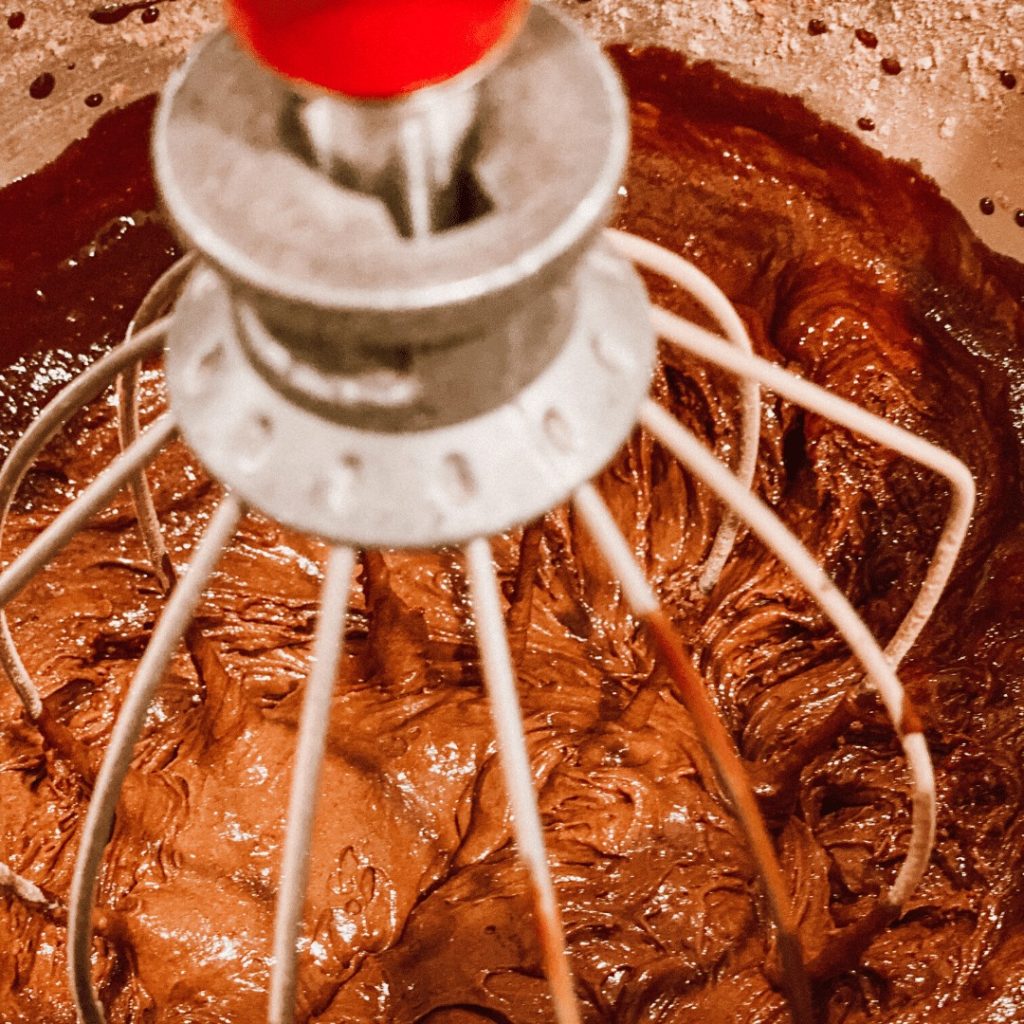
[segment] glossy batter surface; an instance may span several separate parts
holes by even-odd
[[[946,446],[966,460],[979,480],[979,511],[951,589],[902,671],[925,718],[937,769],[941,826],[930,872],[902,919],[873,935],[863,952],[820,971],[815,994],[823,1022],[997,1022],[1024,1016],[1021,903],[1024,724],[1024,537],[1020,528],[1024,327],[1021,272],[986,254],[930,186],[807,116],[795,102],[752,91],[665,53],[617,54],[633,96],[635,147],[620,223],[684,253],[720,282],[746,320],[758,351]],[[517,862],[455,554],[366,556],[355,589],[318,815],[300,984],[299,1021],[538,1024],[551,1018],[522,870]],[[587,535],[565,511],[497,545],[536,778],[586,1020],[765,1024],[789,1019],[766,964],[772,958],[748,857],[694,734]],[[272,918],[292,754],[321,581],[323,549],[251,515],[215,576],[193,632],[158,695],[121,804],[100,888],[96,975],[111,1021],[240,1024],[265,1018]],[[647,437],[638,434],[599,483],[694,655],[758,784],[801,915],[805,947],[823,965],[835,929],[866,916],[894,875],[910,832],[904,765],[877,701],[866,693],[843,645],[783,567],[745,535],[710,597],[695,586],[721,514],[716,502]],[[145,154],[149,104],[111,116],[55,166],[0,193],[0,342],[8,363],[1,394],[8,440],[75,367],[115,340],[174,245],[153,211]],[[767,396],[757,488],[815,552],[884,641],[912,600],[947,507],[946,488],[902,459]],[[15,635],[53,713],[98,763],[123,694],[164,602],[122,496],[11,609]],[[89,787],[61,751],[43,744],[5,689],[0,698],[0,860],[65,899]],[[4,895],[0,915],[8,953],[0,958],[0,1015],[5,1021],[72,1022],[60,924]],[[104,400],[78,416],[26,483],[5,547],[18,550],[116,451],[112,405]],[[734,384],[667,349],[656,395],[728,458],[739,427]],[[151,475],[174,559],[182,567],[218,496],[187,453],[172,447]],[[147,417],[161,406],[159,367],[147,368]],[[663,282],[650,282],[656,300],[696,316]]]

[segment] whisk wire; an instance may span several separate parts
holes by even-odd
[[[294,1017],[297,945],[308,879],[312,829],[330,718],[330,706],[342,653],[345,624],[356,555],[350,547],[336,547],[329,554],[314,642],[313,659],[302,710],[292,782],[284,847],[280,889],[277,903],[273,947],[274,956],[270,985],[269,1024],[291,1024]]]
[[[146,430],[133,445],[122,453],[68,506],[63,510],[51,524],[22,551],[0,577],[0,607],[6,606],[85,526],[93,515],[108,504],[133,474],[146,465],[170,442],[177,429],[173,417],[167,413]]]
[[[575,492],[573,503],[615,577],[620,581],[627,602],[649,629],[660,656],[670,673],[677,695],[693,719],[699,738],[740,823],[763,886],[771,918],[777,929],[783,980],[796,1024],[810,1024],[813,1020],[807,976],[790,896],[772,841],[741,760],[688,653],[663,611],[659,601],[611,513],[593,485],[585,484]],[[713,455],[707,453],[723,473],[731,477],[739,489],[749,493]]]
[[[72,879],[68,916],[69,980],[79,1015],[84,1024],[104,1024],[104,1014],[92,983],[90,964],[93,932],[93,911],[97,878],[125,778],[129,771],[135,746],[153,698],[195,612],[208,581],[235,532],[244,510],[242,503],[230,493],[221,502],[159,620],[119,712],[88,807]]]
[[[669,279],[699,303],[717,322],[729,342],[741,351],[753,354],[753,347],[745,325],[732,304],[716,283],[693,264],[678,254],[639,236],[616,229],[607,229],[605,235],[623,257],[646,269]],[[739,383],[740,403],[740,423],[739,454],[734,471],[738,479],[747,487],[752,487],[756,470],[761,431],[761,395],[759,382],[750,378],[741,378]],[[710,593],[717,582],[734,546],[740,525],[739,519],[727,510],[713,540],[711,549],[700,575],[699,586],[704,593]]]
[[[160,526],[153,496],[144,469],[131,476],[129,483],[139,530],[155,576],[164,591],[169,591],[175,582],[175,573]],[[146,295],[128,329],[124,343],[128,345],[136,334],[146,329],[173,304],[196,263],[195,252],[187,254],[174,263],[157,281]],[[117,377],[117,422],[119,439],[122,449],[129,447],[139,434],[139,386],[141,375],[141,361],[135,361]]]
[[[922,739],[909,742],[911,736],[920,734],[920,724],[891,662],[846,597],[798,539],[758,496],[743,486],[688,429],[653,401],[648,401],[641,414],[641,423],[704,483],[735,511],[771,551],[788,567],[824,611],[861,664],[867,676],[881,696],[906,753],[912,781],[913,838],[899,875],[887,898],[893,906],[900,906],[924,875],[930,855],[932,842],[923,840],[935,834],[936,799],[930,761]]]
[[[758,356],[746,354],[724,343],[713,334],[661,308],[653,308],[652,318],[655,328],[664,338],[697,356],[735,374],[757,380],[762,386],[799,405],[901,454],[945,478],[951,486],[950,507],[931,562],[916,598],[886,648],[886,654],[895,667],[901,662],[930,618],[947,584],[964,542],[974,509],[976,489],[970,470],[957,457],[917,435],[845,399]],[[899,695],[893,690],[886,699],[897,700]]]
[[[490,542],[478,538],[465,545],[464,554],[483,672],[498,742],[499,755],[512,809],[513,827],[519,855],[527,869],[533,896],[544,967],[551,992],[558,1024],[580,1024],[580,1015],[567,953],[563,926],[547,855],[541,818],[530,763],[513,665],[511,658]]]
[[[147,357],[162,344],[170,320],[165,316],[104,356],[72,380],[40,413],[20,437],[0,467],[0,543],[13,500],[25,475],[38,455],[67,421],[85,405],[93,400],[128,366]],[[36,722],[42,713],[43,706],[37,687],[25,667],[11,633],[5,608],[0,604],[0,660],[30,719]]]

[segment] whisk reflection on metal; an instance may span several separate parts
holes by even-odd
[[[795,1021],[812,1020],[809,990],[788,889],[742,764],[681,641],[592,480],[640,423],[720,498],[726,510],[700,581],[713,587],[743,522],[793,571],[845,639],[886,708],[908,761],[914,811],[909,850],[883,905],[898,911],[926,870],[935,830],[935,789],[922,727],[895,673],[940,599],[967,531],[975,496],[972,477],[960,460],[916,436],[756,356],[736,311],[705,274],[655,244],[618,232],[601,233],[628,155],[627,113],[620,84],[601,52],[547,7],[505,4],[520,30],[499,53],[452,80],[382,104],[310,93],[265,70],[223,32],[206,41],[168,87],[157,121],[155,156],[158,180],[171,217],[199,255],[172,269],[151,293],[127,341],[78,377],[23,436],[0,471],[0,527],[34,458],[72,415],[118,377],[122,453],[0,576],[0,608],[4,608],[123,487],[130,485],[153,572],[171,594],[118,716],[89,804],[68,905],[70,979],[82,1021],[104,1021],[91,976],[95,889],[121,790],[146,713],[222,553],[250,506],[331,544],[299,731],[276,916],[269,1021],[291,1021],[315,802],[355,562],[359,548],[462,546],[481,659],[521,857],[529,875],[545,968],[559,1024],[580,1020],[534,787],[489,538],[532,520],[569,498],[671,673],[751,848],[777,935],[782,979]],[[762,387],[918,462],[950,484],[949,514],[920,592],[885,650],[798,539],[753,492]],[[733,472],[649,396],[657,335],[740,379],[740,452]],[[226,494],[180,579],[162,541],[143,470],[179,431]],[[704,306],[723,338],[649,304],[630,262],[671,279]],[[32,722],[73,751],[23,665],[4,615],[0,621],[0,658]],[[139,434],[136,401],[139,363],[164,345],[170,411]],[[36,890],[7,872],[0,884]]]

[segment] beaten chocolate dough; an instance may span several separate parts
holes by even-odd
[[[949,591],[901,673],[924,715],[939,782],[939,836],[929,873],[900,920],[874,928],[858,949],[835,950],[836,929],[866,919],[895,872],[910,834],[906,769],[889,726],[832,629],[784,568],[745,535],[712,595],[701,596],[695,583],[722,511],[650,438],[637,434],[599,483],[687,641],[761,792],[799,914],[822,1021],[983,1022],[1024,1017],[1021,869],[1024,856],[1024,540],[1020,520],[1024,418],[1022,271],[985,251],[931,184],[811,117],[797,101],[754,90],[665,52],[615,53],[632,93],[635,142],[619,223],[687,255],[720,283],[748,323],[757,351],[949,448],[971,465],[979,484],[978,514]],[[410,1024],[538,1024],[551,1018],[521,865],[517,861],[456,556],[442,553],[366,555],[355,590],[316,825],[300,980],[299,1021]],[[767,964],[772,957],[751,861],[684,714],[581,525],[562,509],[526,532],[497,542],[537,784],[586,1021],[765,1024],[789,1019]],[[323,547],[251,514],[212,582],[192,633],[158,694],[121,802],[99,889],[96,977],[111,1022],[250,1022],[264,1019],[286,793],[321,578]],[[75,370],[119,338],[139,300],[176,251],[157,208],[146,155],[152,100],[109,115],[54,165],[0,193],[0,289],[4,444]],[[147,563],[124,495],[11,608],[13,630],[52,715],[81,746],[78,768],[26,723],[8,687],[0,695],[0,861],[66,900],[89,787],[121,700],[165,599]],[[919,585],[948,503],[946,487],[902,458],[766,395],[757,488],[813,550],[885,641]],[[0,1019],[71,1023],[61,912],[42,913],[1,896]],[[105,399],[82,412],[46,453],[23,489],[6,539],[7,552],[21,548],[116,451],[112,404]],[[735,453],[739,421],[733,382],[666,348],[655,393],[726,458]],[[163,454],[151,478],[174,560],[183,565],[219,494],[180,445]],[[146,370],[145,417],[162,406],[159,367]],[[696,317],[675,289],[651,279],[655,299]]]

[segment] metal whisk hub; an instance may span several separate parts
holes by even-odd
[[[633,270],[596,240],[612,206],[628,153],[628,119],[620,83],[606,58],[577,29],[539,6],[507,53],[451,82],[390,102],[368,102],[296,92],[221,33],[203,45],[167,91],[155,131],[155,161],[161,188],[172,218],[212,269],[197,275],[178,306],[166,360],[171,400],[185,436],[212,473],[252,504],[292,526],[359,546],[429,546],[499,533],[558,504],[606,464],[630,433],[649,384],[655,351],[645,292]]]

